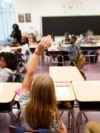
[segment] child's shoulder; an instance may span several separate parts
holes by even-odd
[[[5,73],[9,73],[7,74],[12,73],[14,72],[10,69],[8,68],[7,68],[0,68],[0,73],[2,72]]]
[[[11,69],[7,68],[0,68],[0,82],[7,82],[10,76],[13,75],[13,71]]]

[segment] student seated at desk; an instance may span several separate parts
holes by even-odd
[[[53,34],[51,35],[52,43],[51,45],[53,46],[57,46],[59,43],[59,42],[55,40],[55,36]]]
[[[77,44],[82,45],[92,44],[91,45],[91,46],[96,44],[92,43],[94,38],[93,34],[91,30],[87,30],[89,31],[83,33],[83,34],[80,35],[80,38],[78,42],[77,43]],[[82,51],[85,56],[86,54],[86,60],[90,62],[91,63],[96,63],[98,58],[98,54],[97,50],[84,50]],[[89,55],[90,55],[90,56],[89,57]]]
[[[90,121],[86,124],[85,133],[100,133],[100,122],[93,121]]]
[[[20,46],[20,44],[16,38],[13,38],[12,43],[11,42],[10,47],[16,47]]]
[[[34,34],[29,34],[28,38],[29,46],[36,46],[37,44],[37,40]]]
[[[51,37],[49,36],[45,37],[47,38],[42,39],[40,43],[38,45],[33,54],[28,66],[27,72],[24,79],[22,86],[22,88],[19,101],[22,111],[24,119],[24,126],[29,129],[33,129],[44,128],[49,129],[51,133],[67,133],[65,126],[62,121],[60,117],[59,111],[58,111],[57,107],[55,90],[55,86],[52,79],[51,78],[48,74],[43,74],[39,75],[33,82],[33,78],[39,62],[40,56],[44,50],[48,49],[51,45]]]
[[[17,70],[19,74],[17,74],[17,78],[16,81],[18,82],[22,82],[24,78],[26,71],[28,61],[32,54],[29,48],[28,39],[26,36],[23,36],[21,39],[21,43],[22,47],[21,48],[21,52],[20,52],[16,50],[16,55],[17,53],[18,57],[19,55],[22,60],[22,62],[21,60],[18,66],[18,69]]]
[[[15,71],[17,68],[18,63],[17,56],[15,54],[8,52],[1,52],[0,55],[0,82],[11,82],[13,79],[14,74],[15,76]]]
[[[77,39],[75,36],[72,36],[70,39],[70,46],[66,48],[66,47],[61,46],[58,48],[62,51],[65,51],[64,57],[64,61],[67,61],[65,60],[70,61],[75,61],[78,54],[79,49],[77,45],[75,43]],[[62,62],[62,56],[59,56],[58,59],[58,63],[59,61],[58,66],[62,66],[62,63],[59,62]]]
[[[70,36],[69,32],[65,32],[64,35],[64,39],[62,39],[61,44],[69,44],[70,39],[71,35]]]
[[[28,39],[28,37],[24,36],[22,36],[20,45],[29,44]]]

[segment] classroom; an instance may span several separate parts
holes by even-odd
[[[30,130],[35,130],[32,132],[38,132],[37,127],[41,126],[50,130],[44,132],[65,133],[100,133],[100,120],[99,116],[100,106],[100,93],[99,95],[100,87],[100,25],[100,0],[54,0],[0,0],[0,70],[0,133],[14,133],[11,128],[17,131],[17,126],[22,127],[26,130],[29,128],[27,132]],[[45,107],[45,100],[49,102],[49,112],[46,113],[50,113],[54,111],[51,116],[55,118],[56,122],[53,123],[53,128],[50,124],[49,127],[51,128],[47,128],[48,126],[45,116],[50,116],[45,113],[46,109],[42,117],[39,113],[43,111],[42,106]],[[36,123],[31,119],[33,115],[35,120],[35,118],[40,118],[39,122],[38,120],[34,121],[38,123]],[[50,93],[52,93],[52,99],[54,100],[49,100]],[[50,122],[51,118],[48,117],[47,121]],[[41,100],[37,102],[36,99],[40,100],[38,99],[41,98]],[[43,96],[43,92],[45,92],[45,96]],[[51,106],[50,103],[52,103],[54,107]],[[30,111],[29,109],[34,110],[29,113]],[[38,103],[41,102],[41,107]],[[43,87],[47,89],[44,91]],[[55,102],[56,98],[56,104],[51,102]],[[28,109],[26,111],[24,106]],[[37,109],[39,105],[41,108]],[[38,90],[40,86],[41,90]],[[46,123],[47,125],[41,125]],[[49,91],[54,91],[54,93],[51,92]],[[35,108],[32,106],[35,105]],[[35,100],[37,104],[36,106]],[[38,97],[37,99],[36,94]]]

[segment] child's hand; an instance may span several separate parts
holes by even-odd
[[[59,42],[57,49],[60,50],[61,50],[61,44]]]
[[[41,55],[42,51],[43,51],[49,48],[51,45],[52,40],[50,35],[46,36],[48,37],[44,37],[38,45],[36,49],[36,51],[40,53]]]

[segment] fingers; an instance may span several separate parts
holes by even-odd
[[[48,36],[43,38],[39,44],[37,48],[37,51],[41,53],[43,51],[47,49],[51,46],[51,41],[52,43],[51,36],[49,34]]]
[[[41,44],[48,48],[49,47],[51,46],[51,40],[52,42],[51,37],[49,34],[46,38],[45,36],[41,41]]]

